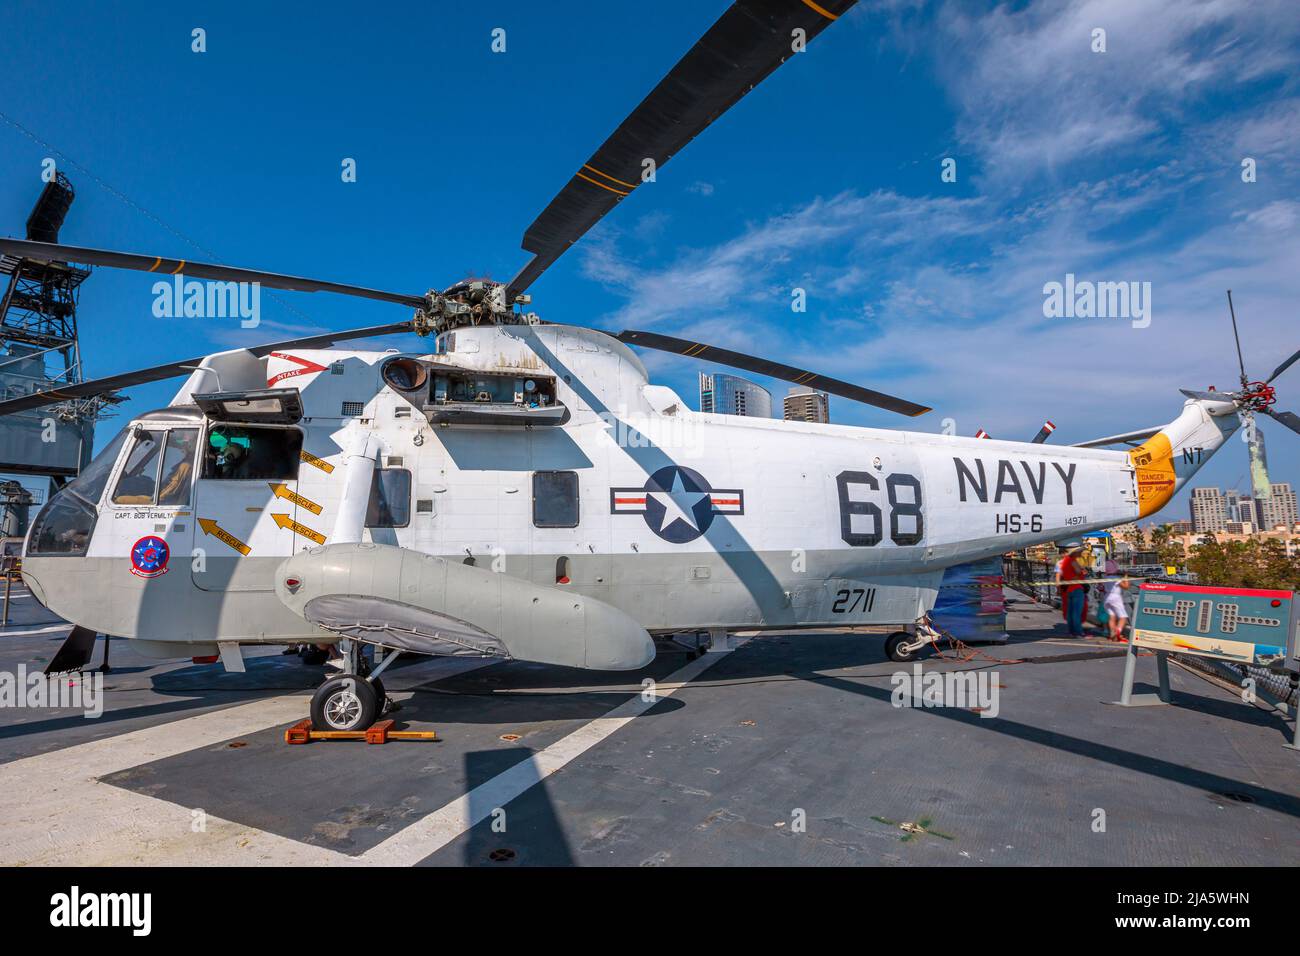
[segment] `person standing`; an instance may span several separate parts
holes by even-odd
[[[1109,580],[1104,584],[1104,606],[1106,610],[1110,640],[1121,641],[1125,640],[1125,631],[1128,621],[1128,614],[1123,595],[1124,591],[1130,587],[1130,581],[1126,578]],[[1106,576],[1110,577],[1119,573],[1119,568],[1114,560],[1107,560],[1105,567]]]
[[[1058,578],[1063,614],[1071,637],[1085,637],[1083,625],[1086,609],[1086,586],[1080,582],[1086,578],[1086,570],[1080,559],[1083,548],[1082,543],[1070,540],[1062,545],[1063,555],[1058,564]]]

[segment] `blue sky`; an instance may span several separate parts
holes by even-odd
[[[1235,369],[1224,289],[1233,288],[1249,367],[1260,378],[1300,344],[1300,10],[1292,0],[1106,0],[993,4],[862,2],[664,167],[533,286],[534,306],[546,319],[614,328],[650,328],[788,360],[935,406],[916,421],[832,401],[835,421],[938,431],[949,416],[959,433],[1028,438],[1050,417],[1062,444],[1173,419],[1181,402],[1177,387],[1233,386]],[[524,262],[521,233],[572,173],[726,6],[721,2],[628,3],[422,3],[372,15],[354,3],[51,4],[10,0],[0,41],[7,82],[0,109],[48,147],[0,120],[0,231],[19,236],[51,154],[79,190],[61,239],[70,243],[235,264],[417,293],[472,273],[505,280]],[[88,375],[98,376],[241,344],[399,319],[400,307],[317,294],[264,296],[261,328],[243,332],[236,321],[154,319],[149,277],[100,269],[85,285],[79,314]],[[1152,324],[1139,330],[1123,319],[1045,319],[1042,286],[1070,273],[1087,280],[1151,282]],[[1300,481],[1300,438],[1265,420],[1274,480]],[[649,353],[651,373],[694,401],[696,363]],[[1245,485],[1245,446],[1224,450],[1201,473],[1202,484]],[[135,388],[128,410],[165,405],[175,383]],[[1300,409],[1300,371],[1281,379],[1281,408]],[[790,312],[792,288],[807,289],[807,312]],[[191,53],[192,28],[207,30],[207,53]],[[357,159],[357,183],[341,182],[342,158]],[[943,158],[957,160],[957,182],[940,181]],[[491,52],[491,30],[506,29],[506,53]],[[1257,182],[1241,182],[1244,157],[1257,161]],[[1091,52],[1093,29],[1106,29],[1106,53]],[[1161,516],[1185,517],[1183,494]]]

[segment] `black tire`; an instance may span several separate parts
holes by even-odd
[[[913,641],[914,637],[906,632],[901,631],[890,634],[885,640],[885,653],[888,659],[897,662],[908,662],[914,660],[916,656],[916,651],[904,651],[901,646]]]
[[[382,717],[385,711],[387,699],[386,691],[382,682],[379,678],[374,678],[369,681],[376,694],[377,700],[376,720]]]
[[[328,656],[327,652],[314,646],[310,646],[301,652],[301,659],[303,664],[309,666],[320,666],[326,663]]]
[[[310,708],[312,728],[319,731],[360,731],[370,727],[378,717],[381,700],[372,684],[364,679],[349,675],[339,675],[329,679],[317,689],[312,699]]]

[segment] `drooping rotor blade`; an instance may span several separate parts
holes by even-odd
[[[396,303],[416,308],[426,306],[425,297],[240,268],[144,255],[6,238],[0,238],[0,254],[42,261],[74,262],[167,275],[182,274],[189,278],[221,281],[256,282],[268,288],[305,292],[328,292]]]
[[[1031,443],[1044,443],[1049,436],[1053,433],[1056,427],[1049,419],[1043,425],[1033,439]]]
[[[125,387],[163,380],[185,374],[201,363],[206,355],[33,393],[28,395],[0,402],[0,416],[11,414],[75,399],[96,397]],[[259,357],[284,349],[297,348],[324,348],[340,341],[413,331],[413,323],[407,322],[322,334],[252,347],[247,350]]]
[[[1149,428],[1140,429],[1128,432],[1083,442],[1074,443],[1071,447],[1089,448],[1100,447],[1117,444],[1135,444],[1144,441],[1157,434],[1163,426],[1154,426]]]
[[[506,302],[512,302],[595,223],[641,184],[649,160],[656,172],[695,137],[794,54],[796,35],[807,43],[855,4],[855,0],[736,0],[566,184],[523,235],[522,248],[534,255],[507,287]]]
[[[1269,384],[1299,359],[1300,359],[1300,350],[1298,350],[1274,370],[1274,372],[1265,380],[1265,384]]]
[[[1231,402],[1237,397],[1237,393],[1227,392],[1207,391],[1203,391],[1184,389],[1180,389],[1179,392],[1190,398],[1224,402]]]
[[[909,416],[916,416],[932,410],[927,407],[859,386],[781,363],[674,337],[651,332],[628,330],[616,335],[619,340],[629,344],[686,356],[775,378]]]
[[[1275,411],[1269,408],[1264,408],[1260,410],[1294,432],[1300,435],[1300,417],[1293,412],[1283,411]]]
[[[1244,364],[1233,303],[1232,298],[1231,290],[1227,290],[1227,295],[1235,342],[1239,362],[1240,378],[1244,391],[1249,381],[1244,369]]]

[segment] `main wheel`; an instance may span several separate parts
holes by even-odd
[[[328,656],[327,652],[318,648],[313,645],[305,645],[301,651],[300,657],[303,664],[310,666],[319,666],[324,664],[328,660]]]
[[[316,690],[311,702],[311,720],[313,729],[321,731],[362,731],[372,725],[379,715],[380,699],[376,690],[369,681],[350,675],[339,675],[329,679]]]
[[[903,645],[914,641],[914,637],[906,632],[901,631],[890,634],[885,640],[885,655],[891,660],[897,662],[907,662],[915,659],[916,651],[907,651],[903,649]]]

